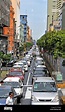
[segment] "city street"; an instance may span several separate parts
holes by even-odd
[[[35,105],[60,105],[65,105],[65,0],[27,0],[0,0],[0,105],[4,105],[7,107],[4,109],[8,109],[7,105]],[[54,106],[50,110],[55,109]]]

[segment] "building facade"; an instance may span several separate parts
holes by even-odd
[[[11,0],[13,8],[14,8],[14,12],[15,12],[14,16],[16,24],[16,34],[15,38],[17,41],[18,43],[20,40],[20,32],[19,28],[20,24],[20,0]]]
[[[8,37],[8,36],[4,34],[3,29],[3,27],[8,27],[10,24],[10,9],[11,1],[9,0],[0,0],[0,51],[4,51],[2,52],[7,53]]]
[[[14,31],[15,33],[15,27],[14,29],[15,25],[14,12],[14,10],[12,6],[10,6],[10,26],[8,27],[4,27],[3,32],[4,30],[4,34],[8,36],[8,52],[6,53],[13,53],[15,49],[14,46],[15,48],[14,44],[15,38]]]
[[[23,24],[24,28],[24,42],[28,41],[27,40],[27,15],[20,15],[20,23]]]
[[[27,28],[27,42],[32,42],[32,31],[28,25]]]
[[[60,9],[63,3],[63,0],[48,0],[47,9],[47,31],[49,31],[50,24],[53,24],[54,21],[58,21],[58,18],[60,13]]]
[[[65,2],[64,2],[61,8],[60,19],[60,23],[61,29],[65,30]]]
[[[20,39],[21,43],[24,43],[24,27],[22,23],[20,23]]]

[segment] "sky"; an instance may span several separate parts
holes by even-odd
[[[27,15],[27,19],[28,25],[32,31],[32,38],[36,40],[38,40],[41,36],[45,34],[45,32],[47,25],[47,0],[20,0],[20,14],[23,15]]]

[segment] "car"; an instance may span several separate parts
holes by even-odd
[[[27,64],[29,68],[31,64],[30,59],[26,54],[26,58],[25,56],[24,59],[27,63]]]
[[[34,70],[35,72],[35,70],[38,71],[36,70],[41,71],[45,72],[45,74],[49,74],[49,72],[45,65],[39,65],[35,67]]]
[[[23,60],[20,61],[22,62],[24,67],[24,71],[27,72],[28,70],[28,66],[27,61]]]
[[[16,68],[15,70],[15,68],[11,68],[8,73],[7,73],[5,78],[8,77],[19,77],[23,82],[24,80],[24,75],[21,69],[20,68]]]
[[[19,77],[8,77],[4,79],[3,82],[4,85],[11,85],[14,89],[16,92],[18,96],[17,104],[18,103],[19,103],[21,98],[23,97],[23,83]]]
[[[0,85],[0,105],[6,105],[6,99],[9,95],[9,92],[13,92],[14,94],[14,105],[17,105],[17,101],[18,97],[13,87],[9,85]]]
[[[62,65],[63,66],[65,66],[65,60],[63,60]]]
[[[31,105],[60,105],[60,101],[62,94],[62,92],[60,88],[57,88],[55,80],[53,77],[37,77],[33,84],[33,86],[31,90]]]
[[[6,59],[3,59],[2,62],[2,66],[7,66],[7,62],[10,60],[7,61]]]
[[[46,71],[39,70],[35,70],[32,74],[32,85],[34,81],[37,77],[46,77],[48,75],[44,72]]]
[[[23,74],[25,74],[24,67],[23,63],[19,62],[16,62],[13,66],[13,68],[17,69],[15,68],[20,68],[22,70]]]

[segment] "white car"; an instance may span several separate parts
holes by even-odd
[[[60,105],[60,99],[62,95],[62,93],[61,89],[57,88],[56,85],[55,79],[51,77],[37,77],[33,84],[32,90],[31,93],[32,91],[31,100],[31,105]]]
[[[21,62],[22,62],[24,67],[24,71],[27,72],[28,70],[28,65],[26,61],[25,60],[21,60]]]
[[[4,79],[3,82],[4,85],[11,85],[15,90],[17,94],[19,101],[20,103],[20,98],[23,97],[23,83],[19,77],[8,77]]]

